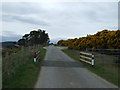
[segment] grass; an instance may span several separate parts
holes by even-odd
[[[47,50],[43,48],[41,51],[42,52],[40,56],[41,58],[42,61],[45,57],[46,51]]]
[[[93,72],[101,77],[114,84],[118,86],[120,86],[119,79],[120,81],[120,77],[118,75],[118,65],[117,67],[113,65],[106,65],[100,64],[96,65],[93,67],[90,65],[86,63],[82,62],[85,67],[92,72]],[[79,58],[80,60],[79,56],[79,52],[81,51],[70,49],[63,49],[62,51],[72,58],[76,60],[80,61]],[[112,70],[113,69],[115,70]]]
[[[40,70],[40,61],[41,60],[43,60],[45,56],[46,50],[42,48],[40,57],[41,57],[40,60],[37,61],[35,64],[33,61],[33,56],[32,55],[27,58],[29,60],[25,60],[28,62],[26,63],[21,65],[20,67],[16,68],[15,73],[16,71],[16,74],[12,76],[12,77],[8,79],[3,82],[3,88],[33,88],[38,78],[38,77]]]

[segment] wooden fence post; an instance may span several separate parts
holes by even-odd
[[[93,67],[95,65],[94,56],[94,54],[85,52],[80,52],[80,60],[87,63],[91,64]]]

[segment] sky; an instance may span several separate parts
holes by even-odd
[[[62,39],[64,40],[72,38],[77,38],[86,36],[88,34],[92,34],[90,35],[97,33],[97,32],[105,29],[112,30],[117,30],[118,28],[118,2],[2,2],[2,8],[0,11],[0,17],[2,17],[2,19],[0,22],[1,24],[2,22],[2,33],[0,33],[0,36],[2,36],[2,41],[16,41],[20,39],[23,35],[28,33],[33,30],[41,29],[46,31],[49,35],[51,42],[57,42],[57,41]]]

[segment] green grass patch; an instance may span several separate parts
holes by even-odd
[[[15,72],[17,73],[10,78],[3,82],[3,88],[33,88],[38,78],[38,77],[40,70],[40,61],[41,60],[43,60],[45,56],[46,50],[42,48],[40,55],[41,58],[35,63],[33,61],[33,56],[28,56],[30,57],[26,59],[28,59],[26,63],[17,68],[16,68]]]
[[[72,58],[76,60],[79,60],[80,55],[79,57],[79,51],[78,50],[68,49],[63,49],[62,51]]]
[[[45,55],[47,50],[43,48],[41,51],[42,52],[40,56],[42,61],[43,59],[44,61]]]
[[[120,86],[118,82],[119,82],[120,78],[118,74],[118,66],[116,71],[112,71],[112,68],[115,68],[115,66],[110,65],[112,66],[102,65],[96,65],[93,67],[90,65],[86,63],[82,62],[85,67],[92,72],[93,72],[101,77],[114,84],[118,86]],[[80,52],[79,50],[67,49],[66,49],[62,50],[62,51],[75,60],[80,61],[79,51]],[[109,67],[111,68],[108,68]]]

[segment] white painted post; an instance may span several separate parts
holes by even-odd
[[[36,52],[34,52],[34,62],[36,62]]]
[[[94,55],[92,53],[92,63],[91,63],[93,67],[94,65]]]
[[[34,58],[34,62],[36,62],[36,58]]]

